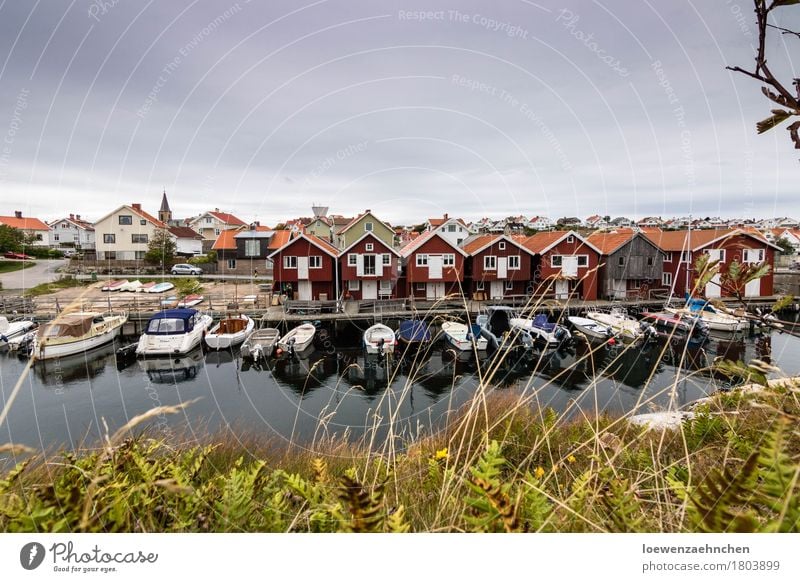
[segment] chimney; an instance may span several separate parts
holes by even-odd
[[[214,211],[214,212],[219,213],[220,211],[220,209],[219,208],[215,208]]]
[[[448,213],[444,213],[444,216],[443,217],[446,222],[449,218]]]
[[[74,220],[75,218],[74,214],[72,213],[70,213],[69,216],[70,220]]]
[[[81,219],[81,217],[78,213],[76,216],[76,219],[80,221]]]
[[[22,217],[22,212],[20,211],[15,211],[15,217],[19,219],[23,218]]]
[[[141,211],[141,203],[133,203],[132,206],[133,209],[139,211]]]

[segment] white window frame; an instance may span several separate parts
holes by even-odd
[[[374,226],[373,222],[365,222],[364,227],[365,232],[373,232],[374,228]]]
[[[588,268],[589,264],[589,255],[576,255],[578,258],[577,263],[577,267],[580,268]]]
[[[372,243],[366,243],[365,248],[366,251],[371,252],[374,250],[374,244]]]
[[[379,285],[379,290],[383,292],[391,292],[392,288],[392,281],[390,280],[380,280]]]
[[[505,289],[506,291],[510,291],[513,290],[513,280],[509,280],[511,279],[505,281]]]
[[[228,259],[227,260],[227,268],[230,270],[236,269],[236,259],[234,258],[230,258]]]
[[[359,256],[355,253],[348,253],[347,261],[347,265],[350,267],[357,267],[358,259],[356,258]]]
[[[382,265],[385,266],[390,266],[391,264],[391,256],[389,253],[386,253],[382,254]]]
[[[504,250],[506,249],[506,245],[505,241],[500,241],[498,244],[498,249],[500,250]]]
[[[309,257],[309,269],[322,269],[322,255],[313,255]]]
[[[418,267],[427,266],[428,264],[428,255],[423,253],[421,253],[416,255],[416,266]]]
[[[691,263],[691,251],[685,250],[681,251],[680,262],[681,263],[685,263],[687,264]]]
[[[283,269],[297,269],[297,256],[293,256],[285,255],[283,258]]]
[[[766,254],[765,249],[761,248],[749,248],[747,249],[743,249],[742,256],[742,262],[749,264],[757,264],[762,262],[765,260]],[[749,255],[753,253],[757,253],[757,261],[745,260],[745,252]]]
[[[418,291],[422,291],[426,290],[426,283],[422,282],[423,283],[419,282],[414,285],[416,285],[415,289]]]
[[[360,290],[360,280],[355,279],[357,280],[348,280],[348,291],[356,291]]]
[[[726,259],[726,249],[707,249],[703,252],[711,257],[712,253],[719,258],[720,263],[725,263]],[[714,258],[709,260],[715,260]]]
[[[451,233],[455,233],[456,231],[456,225],[454,224],[449,224],[447,228],[447,232]]]
[[[672,263],[673,255],[673,253],[671,252],[665,252],[663,260],[663,262],[668,263]]]
[[[485,284],[483,280],[478,280],[480,281],[476,281],[476,291],[484,291],[485,289]]]
[[[555,255],[551,255],[550,259],[551,267],[554,268],[561,268],[563,264],[563,255],[557,254],[553,254]],[[556,264],[556,259],[558,259],[558,264]]]
[[[442,267],[455,267],[455,254],[452,253],[442,254]]]
[[[507,270],[521,270],[521,255],[509,255],[507,258]]]
[[[251,258],[259,256],[260,250],[260,245],[258,239],[245,239],[244,249],[245,257]]]
[[[662,274],[662,286],[671,286],[672,284],[672,280],[673,276],[672,272],[666,271],[665,270]]]
[[[569,244],[571,244],[575,242],[575,238],[574,235],[569,235],[567,238],[566,242]]]
[[[497,255],[484,255],[484,271],[497,271]]]

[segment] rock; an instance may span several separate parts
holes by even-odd
[[[662,412],[657,412],[640,414],[633,416],[628,419],[630,423],[638,426],[642,426],[650,430],[662,430],[679,428],[684,420],[694,418],[694,413],[685,411],[664,411]]]

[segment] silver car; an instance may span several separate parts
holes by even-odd
[[[204,272],[201,268],[188,264],[175,264],[171,269],[171,274],[176,275],[200,275]]]

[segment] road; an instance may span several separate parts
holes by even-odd
[[[50,282],[58,278],[57,270],[65,265],[67,261],[60,259],[44,259],[36,261],[36,266],[4,274],[0,274],[0,281],[4,290],[15,289],[26,289],[44,283]]]

